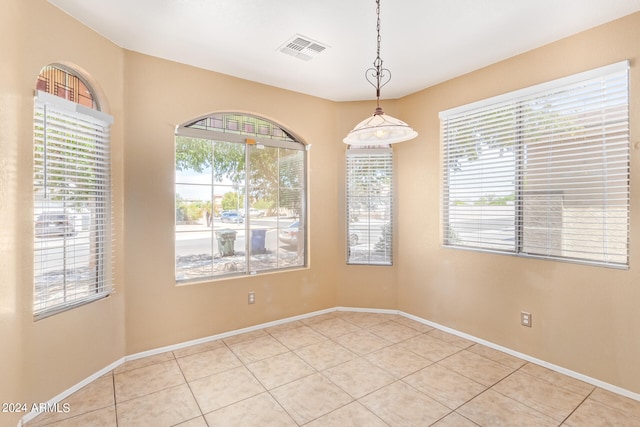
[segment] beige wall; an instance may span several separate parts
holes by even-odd
[[[337,306],[386,309],[397,309],[397,289],[396,284],[398,248],[398,240],[396,234],[391,242],[394,246],[393,257],[394,266],[368,266],[346,265],[346,232],[345,179],[346,145],[341,141],[355,125],[374,112],[376,105],[374,101],[364,102],[342,103],[335,105],[337,113],[335,118],[337,133],[334,138],[336,144],[341,146],[339,156],[336,161],[340,167],[338,171],[338,208],[339,236],[334,249],[339,255],[335,268],[337,269]],[[394,150],[394,178],[395,182],[393,223],[394,229],[398,229],[397,211],[400,201],[397,195],[397,172],[401,166]],[[381,101],[381,106],[385,113],[395,117],[399,117],[397,100]],[[372,88],[372,96],[376,92]]]
[[[9,61],[0,61],[0,341],[0,402],[24,401],[27,391],[20,380],[23,370],[23,353],[22,349],[23,321],[19,309],[25,297],[23,292],[19,292],[18,285],[20,278],[19,263],[20,255],[18,251],[20,244],[16,230],[20,222],[17,207],[20,196],[18,192],[18,145],[20,130],[17,125],[21,102],[18,88],[20,83],[20,70]],[[12,1],[4,10],[8,12],[0,15],[0,51],[4,56],[15,60],[20,57],[19,47],[12,40],[22,36],[23,30],[20,26],[17,17],[22,17],[22,9]],[[20,414],[0,415],[0,424],[5,420],[15,426]],[[5,37],[4,29],[12,33],[14,37]]]
[[[397,151],[399,203],[399,247],[396,255],[398,308],[407,312],[638,393],[640,388],[640,317],[637,310],[640,297],[640,235],[637,228],[640,223],[640,116],[640,91],[638,61],[640,57],[640,12],[613,23],[585,32],[417,93],[402,100],[402,118],[416,127],[420,135],[418,140],[400,144]],[[631,225],[630,270],[626,271],[440,248],[440,202],[442,175],[438,112],[474,101],[619,61],[625,59],[631,60]],[[524,310],[533,313],[532,329],[519,326],[519,312]]]
[[[452,250],[440,248],[439,202],[441,177],[438,111],[623,59],[632,60],[632,170],[638,169],[640,90],[636,63],[640,54],[640,13],[395,101],[382,101],[386,112],[412,124],[420,134],[418,139],[395,146],[396,186],[394,266],[390,267],[345,266],[344,179],[344,146],[340,139],[375,106],[371,102],[338,104],[122,50],[43,1],[6,0],[0,20],[0,46],[4,55],[0,65],[0,207],[0,401],[46,401],[123,356],[210,335],[335,306],[399,309],[627,389],[640,394],[640,317],[636,316],[640,292],[640,239],[631,240],[631,270],[626,271]],[[309,268],[277,273],[175,287],[174,276],[174,151],[173,130],[179,124],[209,112],[233,110],[249,112],[270,118],[314,146],[309,153]],[[35,323],[32,318],[32,129],[33,87],[40,67],[55,61],[65,61],[83,68],[98,84],[116,120],[112,132],[116,218],[116,293],[109,298]],[[632,175],[632,235],[637,236],[635,225],[640,221],[640,177]],[[533,329],[519,326],[519,311],[533,312]],[[256,290],[257,304],[247,306],[246,295]],[[0,423],[18,416],[0,415]]]
[[[126,52],[126,167],[125,180],[127,189],[125,203],[126,287],[127,297],[126,312],[127,350],[129,354],[336,306],[335,265],[340,261],[335,252],[337,233],[337,176],[341,163],[337,162],[343,147],[334,138],[334,104],[328,101],[278,89],[131,52]],[[244,111],[267,117],[291,131],[312,147],[309,153],[309,192],[310,268],[279,273],[177,286],[174,277],[174,177],[175,159],[174,130],[177,125],[214,111]],[[256,304],[247,305],[248,291],[256,291]]]
[[[123,147],[123,51],[44,1],[4,0],[0,22],[0,50],[3,56],[0,65],[0,335],[0,402],[44,402],[119,359],[125,354],[124,294],[122,286],[112,297],[34,323],[32,314],[33,296],[33,227],[32,223],[33,99],[36,78],[41,68],[50,63],[63,61],[87,72],[95,81],[115,120],[112,133],[116,239],[122,241]],[[115,283],[123,284],[123,243],[116,243]],[[0,414],[0,425],[14,425],[21,414],[4,414]]]

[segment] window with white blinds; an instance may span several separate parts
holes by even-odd
[[[109,129],[113,118],[101,112],[38,90],[35,102],[34,129],[34,314],[37,319],[104,297],[112,291],[110,268],[111,264],[111,202]]]
[[[393,230],[392,223],[393,157],[391,148],[366,148],[348,147],[346,155],[346,196],[347,230],[347,264],[388,265],[392,265],[392,242]]]
[[[625,61],[440,113],[444,175],[443,202],[443,238],[445,246],[509,253],[526,256],[565,260],[621,268],[628,268],[629,224],[629,107],[628,62]]]

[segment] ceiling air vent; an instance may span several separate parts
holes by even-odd
[[[308,61],[325,50],[327,46],[301,35],[296,34],[288,41],[283,44],[279,49],[279,51],[303,60]]]

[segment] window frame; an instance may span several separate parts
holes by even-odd
[[[261,269],[251,269],[252,264],[251,239],[247,238],[254,229],[251,225],[250,213],[244,217],[245,244],[244,267],[243,271],[232,271],[222,274],[211,274],[181,279],[178,274],[177,252],[174,257],[175,283],[180,285],[228,279],[235,277],[244,277],[262,274],[281,272],[308,267],[308,229],[307,225],[308,211],[308,151],[310,147],[278,124],[266,118],[248,113],[229,111],[224,111],[203,116],[185,123],[176,127],[175,137],[184,137],[210,141],[214,147],[216,143],[227,143],[245,146],[244,154],[245,158],[244,183],[240,186],[243,194],[242,204],[248,213],[249,207],[248,201],[250,182],[249,175],[251,150],[256,150],[262,147],[299,151],[303,154],[301,176],[303,180],[300,213],[297,230],[297,237],[302,236],[302,243],[296,242],[301,263],[296,265]],[[271,132],[267,134],[262,133],[258,127],[242,122],[228,119],[233,116],[242,117],[268,123],[271,127]],[[215,128],[208,128],[199,124],[210,118],[212,123],[219,115],[225,118],[218,123],[214,124]],[[178,184],[177,175],[174,181],[174,208],[176,202],[177,188]],[[174,222],[174,236],[178,235],[176,218]],[[215,229],[212,224],[211,231],[213,245]],[[279,235],[281,229],[278,225],[277,231]],[[213,193],[211,203],[214,204]]]
[[[114,118],[103,112],[60,97],[53,94],[36,90],[34,101],[34,141],[33,184],[34,188],[33,227],[34,256],[33,309],[34,319],[39,320],[109,296],[113,292],[112,273],[113,254],[112,250],[113,218],[111,194],[111,147],[109,131]],[[56,292],[55,276],[47,265],[56,265],[58,259],[62,263],[62,288]],[[86,85],[86,81],[65,67],[63,71],[75,77]],[[55,194],[61,188],[66,188],[71,197]],[[52,234],[48,231],[52,225],[55,232],[60,226],[64,232]],[[80,274],[86,256],[87,275]],[[61,156],[61,150],[73,151],[72,155]],[[56,252],[57,248],[61,250],[62,258]],[[81,231],[77,230],[79,216]]]
[[[394,165],[393,150],[390,145],[382,146],[348,146],[345,155],[345,200],[346,222],[346,265],[354,265],[393,266],[393,245],[394,227],[393,223]],[[373,216],[380,216],[373,211],[371,201],[372,197],[385,210],[380,227],[382,231],[378,234]],[[376,189],[372,188],[373,177],[368,172],[385,172],[384,176],[379,176],[378,182],[388,180]],[[366,209],[355,209],[356,205],[362,205],[353,199],[363,198],[363,191],[367,201]],[[360,246],[360,236],[365,237],[367,248],[361,248],[357,251],[353,250],[355,246]],[[357,186],[356,182],[361,182],[366,179],[366,187]],[[358,210],[357,222],[352,211]],[[384,242],[381,255],[379,248],[380,242]],[[365,218],[360,218],[364,211]],[[374,195],[376,191],[381,193]]]
[[[629,269],[629,238],[630,199],[629,178],[630,174],[629,103],[629,61],[623,61],[613,64],[519,90],[440,112],[441,126],[441,133],[442,163],[443,171],[441,212],[442,224],[442,243],[444,247],[458,249],[513,255],[522,257],[569,262],[623,269]],[[550,250],[561,254],[547,253],[536,253],[537,248],[531,251],[532,243],[525,241],[524,232],[530,232],[533,227],[530,220],[526,220],[527,215],[535,219],[541,218],[534,215],[537,209],[541,209],[539,204],[537,208],[525,206],[526,196],[537,196],[531,189],[547,189],[539,195],[544,194],[547,204],[552,197],[549,184],[540,185],[531,181],[546,176],[540,171],[530,172],[525,169],[525,161],[536,166],[534,155],[531,151],[531,142],[525,140],[524,132],[528,130],[524,122],[535,113],[524,111],[522,105],[526,105],[533,100],[546,99],[545,97],[564,90],[569,91],[587,84],[595,84],[606,79],[612,79],[614,89],[608,89],[615,94],[611,95],[602,89],[602,82],[600,91],[610,96],[618,96],[625,101],[614,105],[606,98],[598,99],[601,104],[600,110],[613,106],[623,112],[615,112],[617,120],[612,127],[607,120],[601,119],[601,125],[608,133],[601,137],[603,149],[623,151],[622,155],[614,154],[622,159],[617,162],[626,166],[626,177],[610,179],[607,174],[609,166],[602,166],[603,175],[607,177],[603,182],[602,186],[603,190],[586,193],[588,197],[602,193],[602,201],[603,211],[607,212],[615,207],[618,199],[610,203],[606,195],[609,185],[615,186],[622,182],[626,183],[625,191],[619,200],[626,201],[626,243],[624,247],[624,254],[609,254],[607,249],[603,249],[600,259],[595,259],[597,252],[584,252],[584,256],[564,256],[563,252],[578,254],[578,249],[566,249],[564,243]],[[476,151],[480,152],[479,144],[483,144],[482,140],[489,140],[488,136],[483,136],[464,120],[484,120],[493,118],[492,125],[484,125],[483,129],[488,129],[492,126],[491,132],[500,132],[492,149],[495,153],[500,141],[505,141],[509,138],[513,138],[513,163],[512,167],[514,192],[513,249],[509,249],[507,243],[501,249],[499,244],[496,246],[487,240],[483,242],[478,239],[476,247],[471,244],[455,244],[456,231],[452,229],[449,220],[455,201],[450,197],[451,185],[460,185],[461,180],[456,184],[451,177],[453,175],[451,162],[455,155],[461,156],[462,150],[462,145],[455,146],[451,144],[462,140],[461,131],[474,135],[465,137],[467,141],[471,142],[475,141]],[[569,190],[575,191],[582,183],[575,172],[570,181],[566,177],[558,177],[558,167],[560,155],[551,154],[553,150],[567,147],[573,140],[579,137],[562,135],[562,131],[579,129],[569,119],[562,129],[555,121],[549,123],[558,126],[559,131],[554,129],[549,135],[552,142],[547,141],[547,148],[539,152],[549,156],[550,160],[546,160],[546,164],[550,165],[555,168],[552,172],[545,172],[551,181],[552,185],[566,182],[570,182]],[[567,112],[583,119],[588,118],[589,111],[596,111],[598,109],[592,108],[582,110],[577,107],[573,111],[573,104],[568,104],[560,111]],[[557,237],[546,237],[548,248],[553,246],[548,239],[554,238],[561,242],[562,238],[550,232],[554,226],[549,221],[545,224],[547,234]],[[483,177],[482,185],[485,191],[493,185],[499,187],[500,178],[488,178],[485,182]],[[601,228],[605,241],[610,232],[618,224],[608,222]],[[508,119],[501,119],[502,115],[507,117],[511,114],[514,118],[510,130],[506,131],[507,127],[500,124],[500,120],[508,121]],[[482,169],[483,176],[499,175],[495,169]],[[605,165],[612,155],[607,152],[601,155],[601,165]],[[553,196],[560,199],[562,214],[564,216],[565,194]],[[580,152],[578,155],[574,155],[573,159],[583,160],[581,156],[589,159],[596,158]],[[480,216],[467,216],[469,221],[483,221]],[[486,217],[496,214],[498,208],[493,208],[493,214],[488,207]],[[559,233],[564,233],[566,228],[571,230],[571,225],[565,227],[563,221]],[[616,79],[624,83],[621,90],[616,87]],[[559,136],[559,145],[552,141],[555,135]],[[489,156],[497,157],[497,153],[487,154],[485,149],[485,159]],[[467,159],[467,163],[483,161],[478,158],[471,160]],[[491,164],[499,165],[502,160],[496,160]],[[474,185],[465,184],[465,191]],[[578,222],[572,222],[575,232]],[[594,90],[588,94],[600,94]],[[490,239],[490,237],[479,237],[479,239]],[[474,242],[463,238],[463,242]],[[546,111],[546,104],[540,111]],[[484,211],[482,207],[473,209]],[[482,196],[479,191],[475,197]],[[567,240],[574,245],[576,241]],[[594,137],[592,141],[601,141]],[[500,233],[495,233],[496,239]],[[625,258],[624,263],[619,259]],[[454,154],[450,156],[450,149]],[[502,220],[493,218],[497,222]],[[474,177],[470,177],[466,180],[470,180]],[[483,215],[482,212],[475,215]],[[586,258],[593,255],[594,258]],[[509,217],[506,213],[504,218]],[[601,113],[603,118],[605,113]],[[586,124],[583,129],[587,129]],[[580,100],[583,98],[574,98]]]

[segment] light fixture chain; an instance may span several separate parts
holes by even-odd
[[[380,0],[376,0],[376,5],[377,5],[376,9],[377,19],[377,59],[375,60],[379,61],[380,65],[382,65],[382,61],[380,57],[381,43],[381,38],[380,31],[381,27],[380,14]]]
[[[382,67],[383,61],[380,56],[381,46],[381,36],[380,31],[381,27],[380,12],[380,0],[376,0],[376,7],[377,23],[376,27],[377,31],[377,56],[373,63],[374,67],[368,69],[365,73],[365,77],[370,84],[376,89],[377,106],[379,106],[381,88],[389,82],[391,78],[391,74],[389,70]]]

